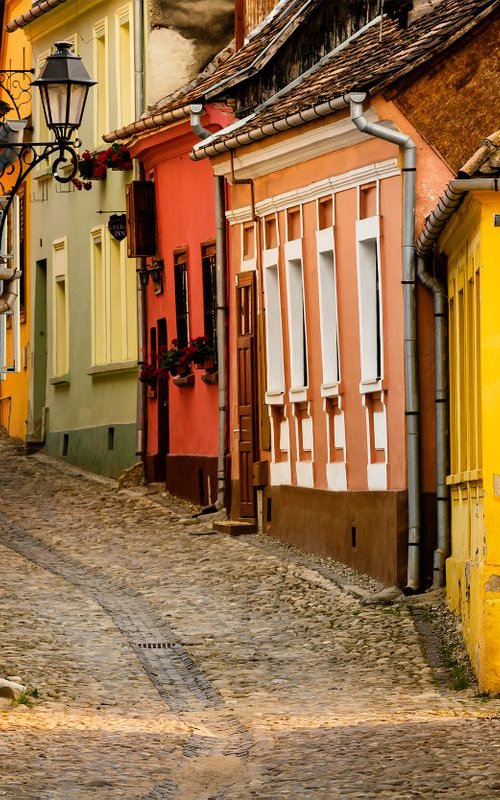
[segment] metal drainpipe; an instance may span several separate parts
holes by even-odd
[[[217,476],[217,499],[213,510],[219,510],[225,508],[226,484],[226,463],[228,416],[227,346],[227,275],[225,178],[220,176],[214,176],[216,237],[216,293],[217,311],[216,320],[217,342],[218,394],[218,453]],[[201,125],[201,114],[204,107],[200,104],[191,104],[190,109],[190,123],[192,132],[200,138],[207,138],[212,134]]]
[[[403,149],[404,161],[403,258],[404,316],[404,345],[405,373],[407,458],[408,476],[408,549],[407,592],[413,593],[418,591],[420,580],[420,488],[419,461],[419,413],[415,287],[415,269],[414,246],[415,223],[416,171],[416,145],[410,137],[402,133],[387,128],[378,123],[371,123],[364,117],[362,105],[367,93],[350,92],[351,119],[358,129],[375,137],[394,143]]]
[[[450,529],[448,495],[446,480],[448,469],[448,445],[447,362],[446,342],[447,326],[447,296],[445,288],[441,282],[426,270],[424,257],[417,254],[417,275],[421,283],[434,294],[435,379],[436,452],[437,548],[434,552],[433,569],[433,589],[444,586],[445,561],[449,554],[450,540]]]
[[[446,341],[447,325],[447,294],[445,286],[425,269],[425,258],[432,250],[448,220],[459,207],[466,193],[470,191],[500,191],[499,179],[473,178],[464,180],[451,180],[433,212],[429,216],[416,242],[417,274],[420,281],[434,293],[435,337],[435,362],[436,384],[435,394],[436,412],[437,531],[437,547],[434,553],[433,576],[433,586],[437,588],[445,585],[445,563],[450,551],[450,524],[449,495],[446,480],[448,469],[448,424],[447,373],[448,369]]]
[[[139,119],[144,110],[144,23],[143,0],[134,0],[134,101],[135,119]],[[137,283],[137,314],[138,336],[138,362],[139,366],[147,362],[147,337],[148,333],[147,316],[147,297],[146,288],[141,285],[137,272],[146,269],[146,260],[139,257],[136,261]],[[137,393],[136,447],[136,454],[140,456],[144,465],[145,463],[147,448],[148,405],[147,398],[147,386],[138,380]],[[144,180],[144,171],[139,161],[135,160],[134,165],[134,179],[139,180]]]

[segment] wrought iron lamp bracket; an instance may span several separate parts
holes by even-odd
[[[31,99],[31,80],[35,70],[33,69],[5,69],[0,71],[0,94],[6,103],[12,106],[8,111],[15,111],[16,119],[20,120],[27,117],[30,113]],[[4,117],[7,111],[5,111],[0,117]]]
[[[81,144],[79,140],[69,141],[8,143],[2,148],[4,152],[9,154],[9,160],[0,167],[0,191],[6,200],[0,210],[0,242],[1,242],[7,217],[15,196],[28,176],[35,167],[52,156],[56,155],[51,167],[54,178],[61,183],[68,183],[76,176],[78,169],[78,158],[76,150]],[[8,189],[4,183],[4,178],[9,178]]]

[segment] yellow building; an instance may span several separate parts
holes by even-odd
[[[500,692],[500,316],[499,312],[500,284],[500,199],[497,182],[500,172],[500,160],[497,156],[500,132],[488,138],[460,173],[466,180],[451,181],[448,193],[453,206],[463,196],[460,207],[451,213],[439,240],[439,251],[446,256],[449,317],[450,468],[448,477],[451,505],[451,554],[446,564],[447,594],[450,607],[461,619],[463,634],[482,692]]]
[[[3,249],[14,256],[15,263],[22,271],[19,286],[19,296],[12,314],[0,316],[0,426],[13,436],[24,439],[27,431],[30,358],[30,320],[29,228],[31,187],[28,179],[16,197],[9,215]],[[20,117],[29,121],[31,114],[31,95],[29,87],[31,80],[32,53],[29,39],[25,30],[19,30],[11,35],[2,34],[0,44],[0,67],[2,86],[0,98],[11,106],[4,119],[17,119],[18,115],[14,107],[13,98],[18,106]],[[31,6],[30,0],[6,0],[3,6],[3,28],[6,21],[28,10]],[[0,194],[5,195],[9,190],[15,177],[15,172],[13,176],[5,175],[0,179]]]

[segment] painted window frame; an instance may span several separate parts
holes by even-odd
[[[132,3],[127,3],[115,10],[115,34],[116,74],[117,78],[116,83],[117,108],[116,115],[116,127],[120,128],[135,120],[135,115],[134,101],[135,95],[135,64],[134,41],[134,16]],[[122,66],[126,57],[130,66],[130,83],[129,90],[131,101],[131,106],[130,119],[126,118],[123,112],[123,97],[121,76],[123,72]],[[128,54],[123,55],[121,44],[121,28],[128,24],[129,28],[129,50]]]
[[[108,16],[94,22],[92,27],[94,44],[93,51],[93,72],[94,78],[97,82],[93,96],[93,113],[94,145],[97,147],[103,147],[102,134],[109,132],[110,108],[110,98],[111,94],[109,80],[110,75],[109,68],[109,23]],[[101,74],[99,68],[98,43],[99,39],[104,39],[104,79]],[[105,100],[103,104],[104,112],[104,119],[100,120],[100,97],[99,90],[101,87],[105,92]]]
[[[70,366],[70,326],[69,303],[69,270],[68,237],[63,237],[52,241],[52,288],[51,292],[52,296],[52,374],[53,378],[62,378],[69,374]],[[57,287],[57,283],[64,283],[65,317],[64,321],[65,335],[65,355],[64,364],[59,369],[59,334],[61,322],[58,318]],[[56,273],[55,266],[55,253],[61,250],[65,253],[63,270]]]
[[[188,346],[190,339],[190,308],[189,285],[189,251],[187,247],[175,248],[173,256],[174,288],[175,314],[176,324],[176,339],[179,340],[180,346]],[[184,308],[181,309],[182,313],[180,313],[180,294],[178,293],[179,287],[179,280],[178,275],[183,272],[183,285]],[[179,319],[185,318],[186,334],[185,341],[179,337]],[[176,260],[184,255],[184,260],[180,261]]]
[[[356,241],[358,296],[359,340],[360,350],[360,368],[361,372],[359,389],[361,394],[381,391],[384,374],[384,330],[383,307],[383,288],[380,243],[380,215],[356,220]],[[368,286],[365,278],[365,274],[368,268],[372,268],[373,260],[369,264],[369,255],[366,247],[367,243],[374,244],[375,260],[375,280],[372,287]]]
[[[122,366],[135,359],[137,355],[136,319],[129,319],[134,314],[135,302],[135,271],[133,275],[133,283],[128,271],[130,265],[126,255],[126,243],[114,240],[106,225],[91,228],[90,235],[91,337],[91,368]],[[101,247],[102,286],[103,294],[101,302],[103,353],[102,359],[98,354],[97,343],[98,330],[97,319],[96,278],[96,245]],[[118,330],[115,331],[113,310],[117,299],[113,296],[112,277],[113,265],[112,248],[116,248],[118,253],[117,263],[118,267],[117,274],[119,282],[119,317]],[[115,337],[121,344],[121,348],[117,354],[114,346]]]
[[[335,248],[335,196],[332,195],[332,225],[325,228],[319,228],[319,210],[318,214],[318,227],[316,231],[316,247],[319,301],[320,321],[320,332],[322,363],[322,374],[321,397],[338,396],[341,379],[337,274]]]
[[[289,393],[291,402],[304,402],[307,398],[307,390],[309,385],[308,334],[305,293],[303,257],[302,238],[285,242],[286,281],[287,291],[290,373],[290,386]],[[300,315],[299,305],[302,309],[303,326],[297,325],[297,320]]]
[[[279,263],[279,242],[277,247],[265,249],[263,255],[263,274],[265,305],[266,364],[266,394],[265,399],[268,404],[283,403],[285,387],[283,329],[281,293],[281,285]]]

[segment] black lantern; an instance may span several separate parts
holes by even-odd
[[[57,141],[66,142],[70,140],[73,131],[80,127],[89,90],[96,82],[91,79],[80,58],[71,49],[71,44],[67,42],[55,42],[56,52],[48,57],[37,80],[32,83],[39,87],[44,113],[48,127],[54,134]]]

